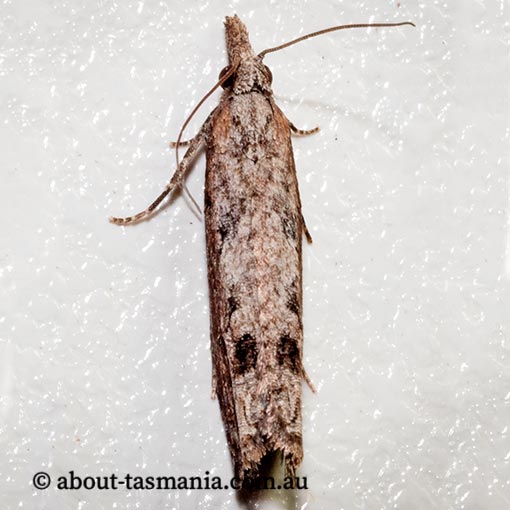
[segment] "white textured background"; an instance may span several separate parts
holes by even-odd
[[[509,5],[505,0],[409,1],[211,1],[2,0],[0,28],[0,235],[0,487],[2,509],[184,509],[287,508],[338,510],[440,509],[503,510],[510,508],[510,245],[508,215],[509,111]],[[305,459],[299,474],[308,476],[309,490],[293,495],[269,494],[269,501],[241,503],[233,491],[80,491],[36,490],[30,482],[35,472],[45,470],[55,479],[73,470],[82,475],[200,475],[207,471],[228,479],[231,467],[217,402],[210,400],[210,364],[204,226],[180,196],[150,221],[128,229],[109,225],[106,217],[137,212],[157,196],[173,170],[174,156],[166,142],[175,139],[185,116],[213,83],[225,63],[223,17],[236,12],[247,24],[256,51],[336,23],[413,20],[419,28],[350,31],[327,35],[265,58],[274,75],[274,91],[283,109],[298,127],[321,126],[320,134],[294,142],[305,216],[315,244],[305,247],[305,362],[319,393],[314,396],[304,387]],[[189,178],[189,187],[201,203],[205,160],[201,156]],[[186,131],[192,135],[215,103],[212,98]]]

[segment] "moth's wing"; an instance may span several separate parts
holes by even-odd
[[[289,472],[293,472],[302,459],[301,414],[302,346],[302,279],[301,246],[303,225],[288,121],[280,110],[260,94],[253,94],[249,101],[238,103],[236,98],[221,105],[212,124],[207,151],[205,210],[211,314],[211,346],[216,387],[236,475],[241,478],[256,474],[264,457],[273,452],[282,452]]]

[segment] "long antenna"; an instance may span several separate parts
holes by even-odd
[[[177,168],[180,164],[178,151],[183,132],[185,128],[191,119],[197,111],[209,96],[229,78],[237,69],[239,62],[236,62],[223,77],[221,77],[215,85],[209,91],[199,102],[194,108],[182,126],[175,144],[176,152],[175,151]],[[186,185],[184,183],[184,190],[189,198],[192,202],[201,215],[202,210],[194,198],[189,191]]]
[[[182,126],[175,144],[176,150],[176,162],[178,167],[180,163],[178,154],[178,150],[182,136],[183,132],[193,116],[209,96],[218,88],[224,83],[234,74],[237,69],[239,65],[239,61],[236,61],[230,68],[206,94],[202,98],[194,108],[185,121]]]
[[[269,48],[261,52],[258,56],[262,59],[266,54],[277,51],[285,48],[310,38],[331,32],[345,29],[358,28],[394,27],[398,26],[409,25],[415,27],[417,26],[411,22],[400,22],[398,23],[380,23],[358,24],[349,24],[332,27],[311,33],[275,47]]]

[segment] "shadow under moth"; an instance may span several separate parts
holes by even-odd
[[[184,188],[184,177],[200,147],[206,145],[206,168],[204,209],[210,305],[210,332],[213,367],[212,377],[213,395],[218,397],[236,478],[240,481],[256,479],[266,458],[276,456],[283,459],[287,476],[293,476],[303,457],[302,437],[301,390],[303,378],[312,387],[303,366],[302,281],[302,236],[312,241],[303,218],[290,134],[304,135],[316,132],[318,128],[307,131],[297,129],[277,106],[273,97],[271,70],[262,62],[265,55],[317,35],[347,28],[382,27],[414,25],[410,22],[344,25],[315,32],[257,54],[252,49],[246,27],[236,15],[225,19],[228,66],[221,71],[218,82],[198,104],[183,125],[176,143],[177,169],[161,194],[146,210],[131,217],[109,219],[114,223],[123,225],[147,218],[170,192]],[[220,86],[224,89],[219,102],[195,136],[187,142],[181,142],[182,133],[191,118],[207,97]],[[189,145],[183,159],[179,162],[178,149],[179,145]]]

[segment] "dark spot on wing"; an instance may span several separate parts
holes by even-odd
[[[298,298],[297,292],[293,291],[290,291],[288,296],[287,305],[288,309],[295,314],[299,316],[300,314],[300,304]]]
[[[287,334],[285,334],[280,337],[279,342],[278,349],[276,354],[278,363],[281,367],[286,367],[296,374],[300,372],[301,365],[300,354],[296,339],[292,338]]]
[[[256,341],[250,333],[246,333],[237,340],[235,347],[235,357],[237,372],[241,375],[245,373],[246,371],[254,369],[256,364],[258,354]]]
[[[238,214],[235,211],[231,210],[220,215],[219,221],[219,225],[218,229],[221,237],[221,240],[224,241],[235,234],[239,220]]]
[[[288,209],[284,209],[281,214],[281,219],[284,232],[286,236],[294,241],[297,239],[296,222],[294,217],[292,213]]]
[[[238,303],[236,299],[233,295],[230,295],[228,298],[228,310],[229,320],[232,315],[238,308]]]

